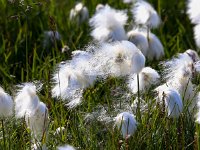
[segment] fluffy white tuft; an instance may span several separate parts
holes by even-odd
[[[10,95],[6,93],[3,89],[3,88],[0,87],[0,118],[3,117],[8,117],[12,115],[13,113],[13,101]]]
[[[200,22],[200,7],[199,2],[200,4],[199,0],[188,0],[187,7],[187,12],[192,23],[197,24],[199,24]]]
[[[87,7],[84,6],[83,3],[79,2],[81,3],[77,3],[74,8],[70,10],[70,20],[75,21],[79,24],[87,20],[88,18],[89,20],[89,13]]]
[[[183,54],[188,54],[194,63],[195,62],[196,62],[200,60],[200,59],[196,51],[191,49],[186,50]]]
[[[198,93],[198,97],[197,108],[197,113],[195,117],[196,117],[196,121],[199,125],[200,123],[200,93]]]
[[[107,5],[105,6],[100,8],[90,20],[89,22],[91,27],[93,28],[93,32],[92,30],[91,35],[95,40],[102,42],[107,41],[116,41],[125,40],[127,39],[126,34],[124,29],[124,25],[126,24],[128,18],[125,12],[117,10],[114,9]]]
[[[83,73],[82,71],[72,68],[72,66],[70,64],[66,63],[67,64],[62,64],[60,65],[58,70],[54,75],[53,79],[54,79],[56,85],[55,86],[52,90],[52,96],[55,97],[60,97],[63,99],[67,99],[67,98],[72,96],[76,90],[88,87],[89,86],[89,82],[86,77]]]
[[[48,118],[48,110],[46,106],[43,102],[40,102],[39,98],[36,93],[37,91],[37,87],[32,83],[25,83],[19,86],[21,89],[19,90],[15,99],[15,106],[16,116],[19,118],[25,117],[26,123],[32,132],[32,134],[37,141],[41,141],[42,137],[46,135],[47,130]],[[37,144],[34,146],[35,147]]]
[[[187,54],[188,51],[187,51],[183,53],[178,55],[178,58],[173,58],[172,60],[168,61],[164,64],[164,71],[166,74],[164,78],[167,80],[166,86],[167,84],[167,86],[177,90],[180,94],[183,99],[184,106],[188,109],[191,113],[196,106],[197,99],[196,90],[195,86],[192,84],[191,79],[193,76],[194,72],[194,68],[193,61],[192,57]]]
[[[159,82],[160,76],[157,71],[149,67],[144,67],[146,68],[143,68],[141,72],[139,74],[139,88],[141,92],[142,90],[142,92],[149,89],[151,86],[157,84]],[[138,90],[137,79],[137,75],[135,74],[131,74],[133,75],[130,75],[128,82],[128,86],[130,89],[132,93],[136,94]]]
[[[54,135],[58,135],[62,133],[64,133],[65,129],[65,127],[58,127],[54,133]]]
[[[194,63],[194,67],[196,72],[200,73],[200,61],[198,61]]]
[[[196,121],[199,125],[200,123],[200,112],[199,109],[196,115]]]
[[[160,23],[160,18],[155,10],[148,2],[142,1],[138,1],[138,3],[137,1],[133,7],[132,11],[133,17],[136,23],[139,24],[145,25],[151,28],[157,28]]]
[[[149,40],[148,38],[149,42],[149,47],[147,53],[147,57],[149,60],[153,60],[154,59],[158,60],[164,56],[164,49],[162,44],[158,37],[154,34],[153,33],[149,33]],[[143,34],[146,36],[147,36],[147,34]]]
[[[58,150],[75,150],[75,148],[74,147],[69,145],[65,145],[65,146],[58,147]]]
[[[185,77],[192,78],[192,74],[196,73],[195,72],[195,68],[196,70],[198,69],[198,65],[197,61],[199,61],[199,57],[196,51],[189,49],[183,53],[179,53],[177,57],[175,57],[170,60],[163,62],[162,64],[164,68],[164,74],[165,74],[164,78],[168,80],[173,80],[175,78],[181,78],[185,76]]]
[[[135,0],[123,0],[123,3],[127,4],[134,3],[137,1]]]
[[[148,41],[146,37],[143,32],[139,31],[139,29],[134,29],[132,30],[127,33],[128,39],[130,41],[133,43],[140,49],[144,56],[146,56],[148,48]]]
[[[136,51],[132,57],[131,64],[131,73],[136,73],[137,74],[144,68],[146,59],[145,58],[145,57],[142,53],[141,51]]]
[[[27,115],[26,114],[25,120],[26,118],[26,122],[28,126],[31,130],[34,136],[34,138],[38,140],[39,141],[41,141],[42,138],[45,138],[42,136],[45,136],[46,139],[47,126],[48,124],[48,110],[46,106],[43,102],[39,102],[38,106],[37,107],[31,114]]]
[[[167,86],[160,86],[155,89],[158,93],[157,102],[160,103],[161,106],[163,106],[163,102],[164,102],[164,106],[167,111],[168,117],[172,118],[176,118],[179,117],[183,110],[183,105],[181,97],[179,93],[175,89],[166,87]]]
[[[39,105],[39,101],[40,101],[37,95],[36,96],[37,89],[36,91],[36,86],[32,83],[25,83],[25,84],[18,86],[21,88],[18,92],[16,97],[15,98],[15,110],[16,116],[20,118],[25,116],[26,114],[30,115],[29,114],[33,113],[33,112],[37,107]]]
[[[91,66],[94,66],[94,70],[96,70],[97,74],[103,77],[105,77],[108,75],[114,76],[116,77],[121,76],[128,75],[131,73],[137,73],[141,71],[145,64],[145,58],[144,56],[136,46],[132,43],[128,41],[122,41],[120,42],[116,42],[109,44],[103,44],[95,53],[92,60],[91,64],[94,64]]]
[[[96,8],[96,12],[102,9],[103,7],[104,9],[104,5],[100,3],[98,4],[97,4]]]
[[[200,48],[200,23],[194,26],[194,38],[197,46]]]
[[[119,114],[115,117],[115,126],[117,126],[120,131],[121,129],[121,132],[123,136],[124,139],[129,137],[129,136],[133,135],[136,130],[137,126],[137,123],[135,119],[134,115],[128,112],[124,112]]]
[[[77,50],[72,52],[72,60],[69,60],[65,62],[61,62],[58,66],[56,71],[53,76],[53,81],[54,85],[52,89],[52,96],[57,98],[61,98],[63,100],[67,100],[70,102],[66,105],[72,108],[80,104],[82,99],[82,94],[84,89],[93,84],[97,77],[97,73],[95,72],[94,68],[91,64],[91,60],[93,57],[93,52]],[[91,45],[88,49],[92,49]]]

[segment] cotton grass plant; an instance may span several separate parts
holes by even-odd
[[[133,7],[132,11],[133,17],[136,23],[139,24],[147,26],[149,28],[154,28],[158,27],[158,26],[160,23],[160,18],[157,13],[155,9],[147,2],[142,0],[143,1],[139,1],[133,5]]]
[[[133,43],[140,49],[144,56],[146,56],[148,51],[148,41],[145,35],[140,30],[136,28],[137,29],[133,29],[127,33],[128,39],[130,41]]]
[[[183,110],[183,105],[182,100],[180,95],[176,90],[171,88],[171,89],[167,87],[159,86],[161,87],[159,87],[155,89],[158,93],[157,101],[160,105],[165,108],[167,112],[167,116],[171,118],[175,118],[179,117]]]
[[[84,7],[84,4],[80,2],[76,4],[75,7],[70,10],[70,14],[69,18],[70,20],[75,22],[80,25],[82,23],[88,20],[89,18],[89,14],[88,9],[85,5]]]
[[[149,60],[160,60],[165,54],[163,46],[159,38],[154,34],[149,31],[147,36],[146,31],[147,30],[143,28],[139,29],[135,28],[137,29],[131,29],[133,30],[129,31],[127,35],[128,35],[129,40],[135,44],[142,52],[146,57]]]
[[[148,2],[142,0],[137,2],[133,5],[132,12],[133,18],[136,24],[138,25],[142,25],[147,28],[146,33],[148,34],[146,35],[147,37],[148,42],[150,39],[150,29],[153,28],[157,28],[159,25],[161,21],[159,16],[158,15],[156,11]]]
[[[187,108],[190,113],[193,114],[197,104],[198,98],[198,93],[196,85],[192,83],[192,80],[195,75],[196,74],[197,74],[195,67],[195,61],[199,59],[198,55],[196,55],[196,52],[192,50],[187,50],[187,51],[183,53],[178,55],[178,57],[164,63],[165,70],[166,76],[165,74],[165,78],[167,82],[165,86],[172,87],[176,89],[179,92],[183,99],[183,103]]]
[[[3,143],[5,148],[6,146],[6,144],[5,139],[6,141],[5,137],[6,139],[5,134],[5,130],[4,119],[8,117],[11,117],[13,114],[13,108],[14,104],[11,96],[4,91],[3,88],[0,87],[0,116],[2,129],[3,135]]]
[[[32,83],[24,83],[23,85],[19,85],[20,88],[16,95],[15,100],[15,109],[16,117],[19,118],[25,118],[25,123],[26,121],[27,126],[31,131],[31,133],[33,137],[33,147],[37,148],[39,147],[43,147],[44,150],[47,136],[48,118],[48,110],[46,106],[43,102],[40,102],[40,100],[38,96],[37,95],[37,87]]]
[[[0,87],[0,115],[1,119],[6,118],[4,117],[9,117],[13,115],[13,108],[14,104],[11,96],[4,91],[3,88]]]
[[[146,92],[146,90],[147,90],[153,85],[155,85],[159,83],[160,77],[160,76],[157,71],[153,69],[150,67],[144,67],[139,74],[139,84],[140,82],[139,88],[140,92]],[[128,82],[128,86],[133,94],[137,94],[138,90],[137,81],[137,75],[135,74],[131,74],[128,81],[126,82]]]
[[[100,42],[113,41],[127,40],[126,34],[124,29],[124,25],[126,24],[128,18],[126,13],[124,11],[116,10],[108,5],[105,6],[95,13],[95,15],[90,19],[89,23],[93,30],[92,29],[91,35],[94,39]]]
[[[121,132],[123,136],[124,140],[125,138],[129,138],[132,134],[133,135],[136,130],[137,126],[137,123],[135,119],[134,115],[127,112],[123,112],[123,113],[118,114],[115,119],[115,124]]]

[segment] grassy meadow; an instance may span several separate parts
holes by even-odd
[[[83,50],[94,41],[90,35],[91,29],[87,22],[83,23],[79,25],[69,19],[70,10],[77,2],[73,0],[43,0],[39,1],[23,0],[25,1],[14,0],[10,2],[6,0],[0,0],[0,84],[10,95],[14,96],[16,92],[16,85],[26,82],[39,82],[43,83],[42,89],[38,94],[40,100],[46,104],[49,110],[49,115],[50,121],[48,127],[48,133],[46,139],[46,145],[49,150],[53,150],[62,145],[69,144],[81,150],[111,150],[156,149],[200,149],[200,126],[196,123],[194,118],[189,115],[184,110],[179,118],[171,119],[166,116],[164,111],[158,107],[154,107],[155,101],[155,97],[152,91],[155,87],[153,87],[141,96],[148,105],[148,111],[141,111],[142,116],[141,120],[137,120],[137,112],[134,112],[138,124],[136,132],[128,140],[124,140],[118,130],[108,120],[106,116],[114,117],[117,115],[115,109],[116,104],[128,99],[129,103],[135,100],[137,96],[129,93],[127,87],[124,82],[125,78],[116,78],[110,77],[105,80],[96,81],[94,85],[85,90],[83,96],[83,103],[74,109],[70,109],[65,105],[65,101],[59,100],[51,97],[52,76],[59,62],[71,59],[71,52],[75,50]],[[169,59],[178,53],[183,52],[188,49],[194,49],[198,51],[193,38],[193,27],[186,13],[186,4],[184,0],[180,1],[170,0],[148,0],[157,11],[161,18],[162,22],[159,28],[152,30],[159,38],[164,46],[165,56],[161,61]],[[17,119],[14,117],[4,119],[3,127],[0,122],[0,150],[22,150],[31,149],[32,142],[31,137],[31,131],[27,127],[24,119]],[[92,1],[83,0],[82,2],[88,7],[90,18],[95,12],[95,8],[98,3],[106,4],[107,3],[112,7],[118,9],[127,9],[129,17],[128,23],[125,27],[128,32],[132,27],[131,22],[132,22],[130,10],[131,6],[123,3],[122,0],[90,0]],[[45,37],[44,31],[59,31],[61,37],[61,41],[57,41],[52,45],[44,41]],[[162,68],[158,65],[160,61],[147,61],[145,66],[150,66],[155,69],[160,73]],[[103,109],[106,113],[105,118],[95,117],[94,111],[98,116],[98,111]],[[66,129],[57,134],[54,133],[58,127],[63,127]],[[64,45],[70,47],[64,52],[61,50]],[[198,86],[199,80],[195,81]]]

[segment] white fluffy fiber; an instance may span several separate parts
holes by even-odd
[[[46,136],[48,121],[48,110],[46,106],[43,102],[39,102],[38,106],[37,107],[30,115],[26,115],[26,122],[28,126],[31,130],[34,136],[34,138],[40,141],[42,138],[42,136]]]
[[[20,118],[25,117],[26,123],[27,125],[31,130],[34,137],[35,138],[39,141],[40,141],[42,137],[46,132],[48,120],[48,110],[46,106],[43,102],[40,102],[39,98],[37,95],[37,87],[32,83],[25,83],[19,86],[21,88],[18,92],[15,98],[15,107],[16,117]]]
[[[144,1],[138,1],[138,2],[134,4],[132,11],[133,17],[136,23],[139,24],[145,25],[151,28],[157,28],[160,23],[160,18],[155,10],[148,2]]]
[[[121,129],[121,133],[122,133],[124,139],[129,137],[129,136],[133,135],[137,128],[137,123],[135,119],[134,115],[128,112],[123,112],[119,114],[115,117],[115,126],[117,126],[120,131]]]
[[[157,60],[161,59],[163,57],[165,53],[164,54],[164,49],[162,44],[158,37],[154,34],[153,33],[149,33],[149,47],[147,53],[147,59],[150,60],[156,59]],[[148,35],[146,34],[145,34],[146,36]]]
[[[199,109],[196,115],[196,121],[199,125],[200,123],[200,111]],[[199,105],[199,104],[198,103],[198,105]]]
[[[82,90],[90,85],[90,83],[88,79],[83,73],[82,71],[74,68],[68,63],[64,64],[61,64],[56,72],[53,77],[54,83],[55,84],[53,88],[52,89],[52,96],[55,97],[59,98],[59,97],[64,100],[69,100],[69,102],[72,102],[70,106],[73,107],[77,105],[81,102],[82,92]]]
[[[75,6],[75,7],[70,10],[70,20],[76,21],[76,22],[80,24],[81,23],[87,20],[88,18],[89,20],[89,13],[87,7],[84,6],[83,3],[79,2],[81,3],[77,3]]]
[[[176,90],[172,88],[168,88],[167,86],[160,86],[156,88],[157,93],[158,91],[157,101],[162,107],[163,105],[163,101],[165,105],[164,104],[166,111],[167,109],[167,113],[168,117],[172,118],[176,118],[179,117],[183,110],[183,105],[182,100],[180,94]]]
[[[113,9],[108,4],[97,11],[93,17],[89,20],[90,25],[93,29],[91,33],[91,36],[96,40],[101,42],[110,41],[116,41],[125,40],[127,39],[126,34],[124,29],[124,25],[126,24],[128,18],[125,12]]]
[[[105,5],[104,5],[100,3],[96,5],[96,12],[97,12],[103,8],[104,8]]]
[[[176,66],[170,68],[167,77],[167,84],[170,86],[175,88],[180,93],[183,98],[184,96],[184,100],[189,100],[193,99],[195,94],[195,90],[194,86],[191,82],[192,74],[192,68],[193,68],[191,64],[173,64],[178,66],[174,67]],[[173,68],[177,70],[175,70],[171,69]],[[182,63],[184,62],[180,62],[178,63]]]
[[[134,3],[136,1],[134,0],[123,0],[123,3],[127,4]]]
[[[3,117],[8,117],[12,115],[13,113],[13,106],[14,104],[11,96],[4,91],[3,88],[0,87],[0,118]]]
[[[72,60],[69,60],[65,62],[61,62],[58,66],[53,76],[53,81],[54,85],[52,89],[52,96],[57,98],[61,98],[63,100],[68,100],[68,104],[67,105],[71,108],[75,107],[81,103],[82,95],[84,89],[93,84],[97,77],[97,74],[93,68],[90,64],[90,59],[92,58],[93,54],[86,51],[82,51],[78,50],[73,52],[72,53]]]
[[[157,71],[153,69],[150,67],[147,67],[143,68],[141,72],[139,74],[139,88],[141,92],[142,90],[142,92],[149,89],[151,86],[157,84],[159,82],[160,76]],[[132,93],[136,94],[138,90],[137,79],[137,74],[133,74],[131,75],[130,76],[128,82],[128,86]]]
[[[194,67],[196,72],[199,73],[200,73],[200,61],[198,61],[194,63]]]
[[[58,147],[58,150],[75,150],[75,148],[73,146],[69,145],[64,145],[66,146],[62,146]]]
[[[199,24],[200,22],[200,1],[198,0],[188,0],[187,7],[187,12],[192,23],[197,24]]]
[[[58,127],[54,133],[54,135],[57,135],[64,134],[65,128],[66,127]]]
[[[119,42],[115,42],[110,44],[103,44],[94,54],[92,62],[93,66],[95,66],[94,69],[98,74],[104,78],[108,75],[114,76],[117,77],[131,74],[132,73],[138,73],[141,71],[145,64],[145,58],[144,56],[138,48],[132,43],[128,41],[123,41]]]
[[[198,97],[197,106],[197,112],[195,118],[196,116],[196,121],[199,125],[200,123],[200,93],[198,93]]]
[[[176,56],[178,57],[174,57],[170,60],[163,62],[162,64],[164,68],[165,79],[169,79],[173,80],[175,78],[179,78],[187,75],[190,79],[192,76],[194,64],[197,61],[199,61],[199,57],[196,51],[189,49],[182,53],[180,53]]]
[[[192,112],[197,103],[198,97],[196,93],[196,90],[195,85],[193,85],[191,81],[193,73],[194,73],[194,67],[193,62],[198,59],[198,56],[195,57],[197,58],[194,58],[195,54],[196,53],[191,50],[187,50],[187,51],[183,53],[178,55],[178,57],[166,62],[164,65],[165,68],[164,71],[166,73],[164,77],[165,78],[167,82],[166,85],[169,87],[176,89],[180,94],[183,99],[184,106],[188,108],[189,112]],[[190,53],[190,55],[187,54]]]
[[[142,52],[147,58],[148,60],[152,60],[156,59],[157,60],[161,59],[164,55],[164,49],[162,44],[158,37],[154,34],[150,32],[149,32],[147,36],[147,30],[145,29],[134,29],[130,31],[129,31],[127,35],[129,40],[135,44]]]
[[[186,50],[183,54],[185,54],[189,55],[193,62],[196,62],[200,60],[200,59],[196,51],[191,49]]]
[[[87,51],[74,51],[72,56],[72,60],[59,64],[57,71],[54,73],[53,78],[54,85],[52,89],[52,96],[58,98],[65,100],[69,100],[67,105],[71,108],[75,107],[81,103],[82,99],[83,90],[92,85],[95,80],[99,77],[104,79],[108,77],[108,76],[112,76],[116,77],[128,75],[132,73],[139,73],[145,65],[145,57],[137,47],[132,43],[128,41],[118,41],[111,43],[103,43],[98,46],[88,47]]]
[[[144,56],[145,56],[147,55],[148,45],[149,47],[148,42],[148,41],[146,37],[143,32],[139,31],[139,29],[134,29],[132,30],[127,33],[128,39],[130,41],[133,43],[140,49]]]
[[[200,23],[194,26],[194,38],[197,46],[200,48]]]
[[[30,115],[29,114],[33,113],[33,112],[37,107],[38,106],[40,101],[37,95],[36,94],[37,90],[35,85],[32,83],[26,83],[20,86],[21,88],[18,92],[15,98],[15,110],[16,116],[20,118],[25,116],[26,114]]]
[[[194,85],[192,83],[188,77],[185,76],[181,77],[180,75],[180,77],[176,79],[176,78],[173,80],[168,81],[167,84],[168,86],[173,88],[177,90],[180,94],[183,99],[184,106],[186,106],[188,108],[189,112],[193,112],[193,110],[196,106],[197,101],[198,99],[196,89]]]

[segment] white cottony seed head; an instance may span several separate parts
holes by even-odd
[[[40,102],[35,110],[31,114],[27,115],[26,115],[25,119],[26,117],[26,122],[28,126],[31,130],[34,136],[34,138],[36,138],[39,142],[42,138],[42,136],[45,136],[47,131],[48,119],[48,110],[46,106],[43,102]]]
[[[157,84],[159,82],[160,76],[157,71],[149,67],[144,67],[146,68],[143,68],[141,72],[139,74],[139,88],[141,92],[145,92],[147,90],[153,85]],[[136,94],[138,91],[137,74],[133,74],[131,75],[130,76],[128,82],[128,86],[130,89],[132,93]]]
[[[127,38],[124,28],[124,26],[126,23],[128,18],[125,12],[117,10],[114,9],[107,5],[105,6],[100,8],[90,20],[89,22],[91,27],[93,28],[91,35],[94,39],[100,42],[113,41],[117,41],[126,40]]]
[[[37,89],[36,91],[36,86],[32,83],[26,83],[21,86],[20,85],[21,89],[18,92],[16,97],[15,98],[15,108],[16,116],[20,118],[25,116],[26,114],[30,114],[36,109],[38,105],[40,100],[39,99],[37,95],[36,96]]]
[[[160,23],[160,18],[155,10],[148,2],[142,1],[138,1],[138,2],[134,4],[132,11],[133,17],[136,23],[139,24],[145,25],[151,28],[157,28]]]
[[[200,48],[200,23],[194,26],[194,38],[197,46]]]
[[[147,55],[148,45],[148,41],[146,37],[143,32],[142,32],[137,29],[134,29],[132,30],[127,33],[128,39],[130,41],[135,44],[138,48],[138,50],[139,48],[145,57]]]
[[[147,58],[150,60],[156,59],[157,60],[161,59],[164,55],[164,49],[162,44],[158,37],[154,34],[153,33],[149,33],[149,40],[147,36],[147,38],[149,41],[149,47],[147,53]],[[148,35],[146,34],[145,34],[146,36]]]
[[[3,117],[8,117],[12,115],[13,113],[13,101],[10,95],[6,93],[3,89],[3,88],[0,87],[0,118]]]
[[[58,150],[74,150],[76,149],[72,146],[70,145],[66,145],[64,146],[58,147]]]
[[[124,112],[119,114],[115,117],[115,126],[117,126],[120,131],[121,129],[121,132],[123,136],[123,138],[126,138],[132,135],[133,135],[136,130],[137,126],[137,123],[135,119],[134,115],[128,112]]]
[[[199,3],[200,1],[198,0],[188,0],[187,8],[187,12],[192,23],[197,24],[199,24],[200,22],[200,7]]]
[[[181,97],[177,90],[173,89],[174,88],[169,88],[165,86],[161,86],[157,88],[156,89],[157,93],[158,92],[157,102],[161,104],[159,105],[166,107],[164,108],[168,111],[167,112],[168,117],[172,118],[176,118],[179,117],[183,110],[183,105]],[[164,105],[163,104],[164,102]]]

